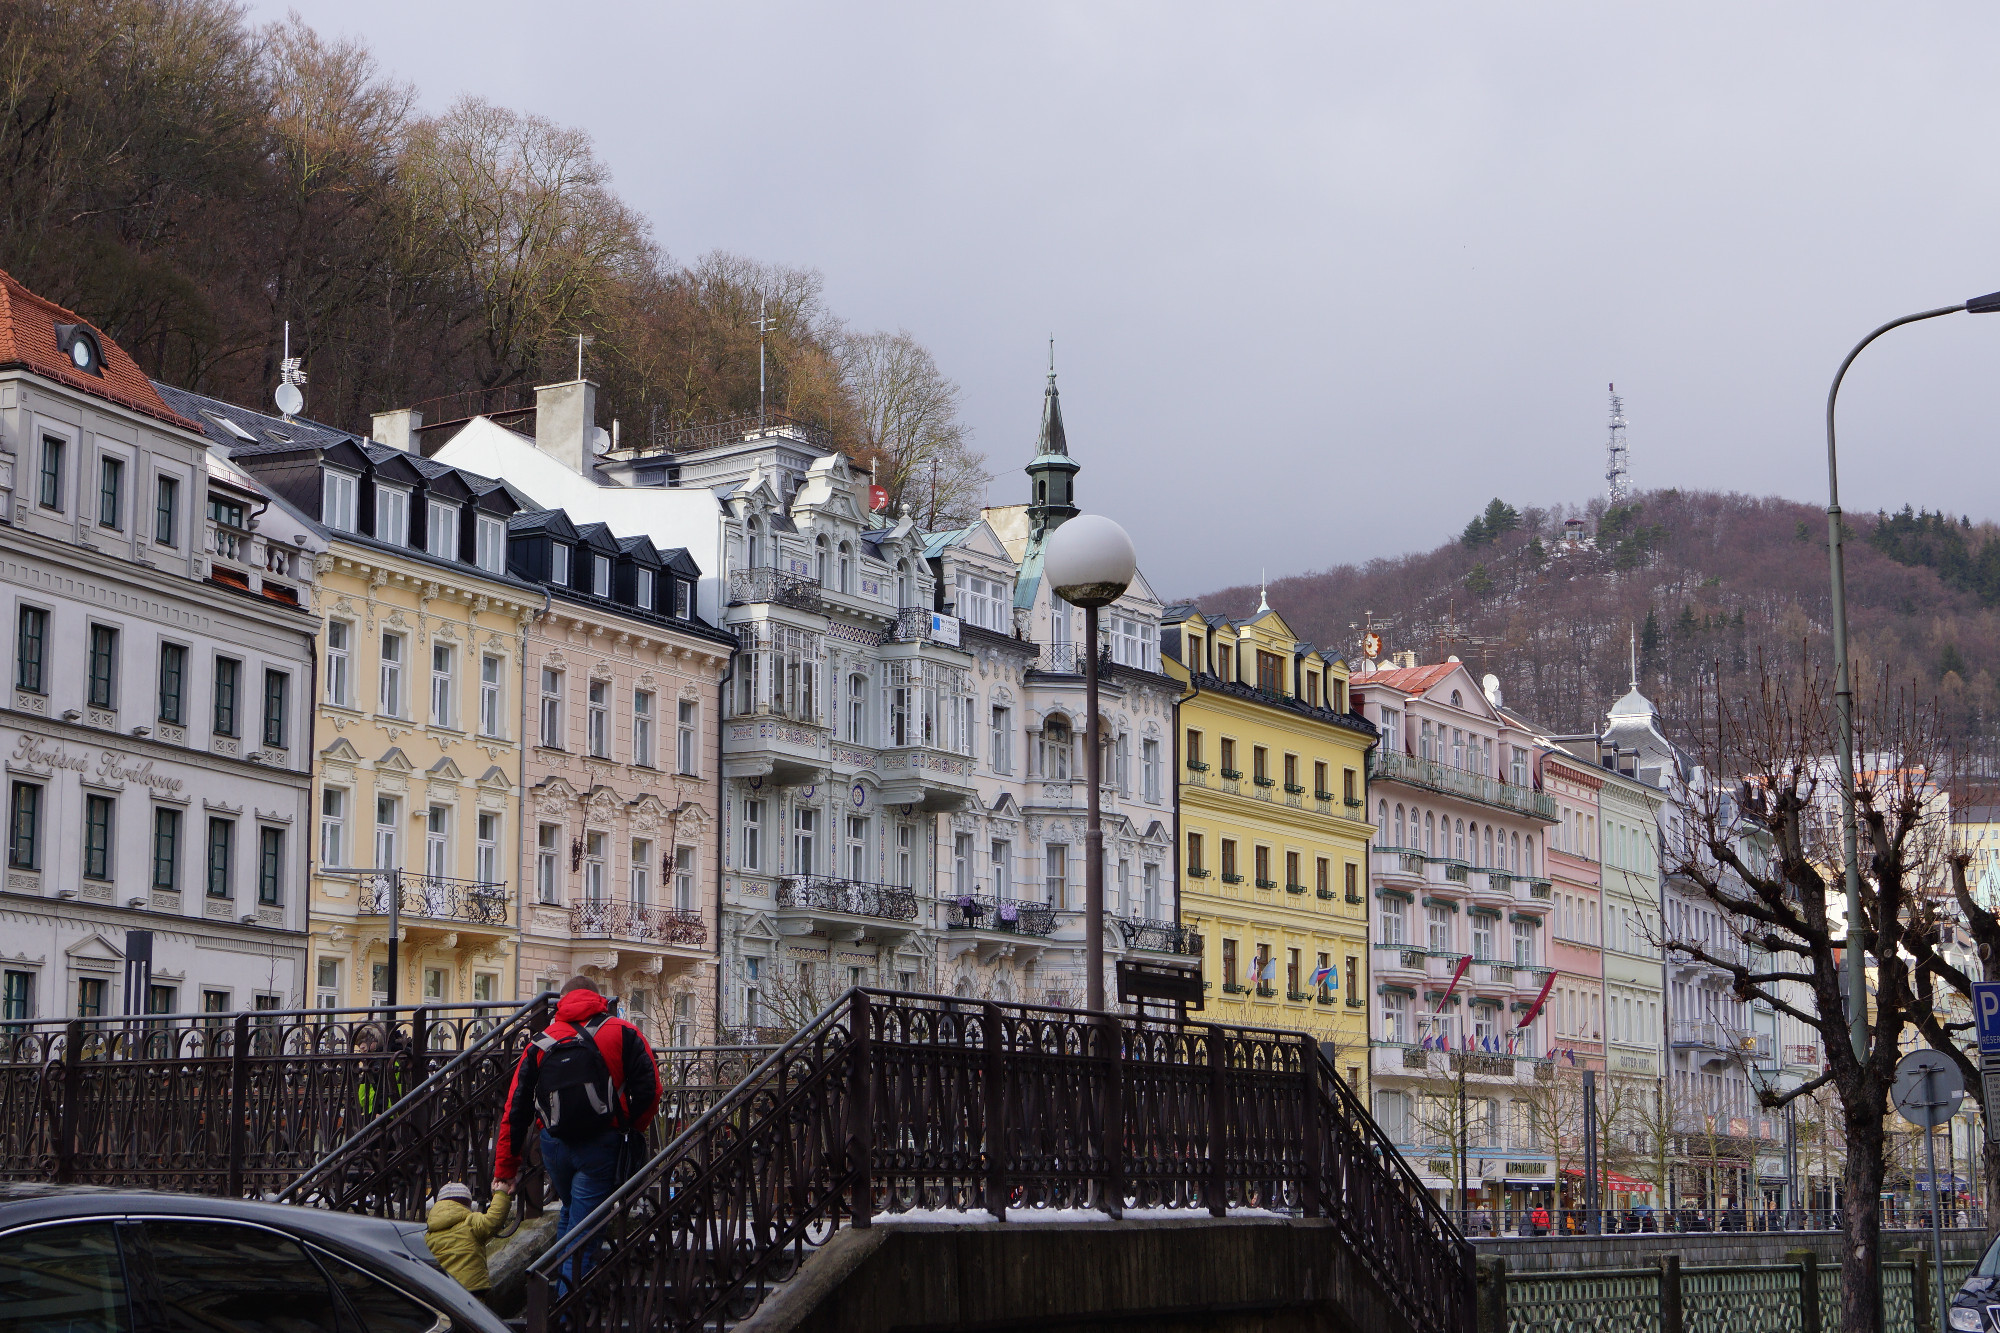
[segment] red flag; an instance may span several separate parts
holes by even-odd
[[[1532,1023],[1541,1010],[1547,999],[1556,976],[1555,970],[1551,970],[1535,1002],[1517,1025],[1517,1029],[1525,1028]]]
[[[1433,1013],[1441,1013],[1472,961],[1472,956],[1462,956],[1458,962],[1451,980],[1451,984],[1438,1003]]]

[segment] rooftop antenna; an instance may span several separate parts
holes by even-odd
[[[767,391],[766,366],[766,340],[773,323],[766,315],[766,301],[761,295],[757,326],[759,333],[759,401],[758,424],[761,429],[766,423],[766,395]]]
[[[275,401],[286,421],[293,420],[304,404],[301,388],[306,382],[307,376],[302,365],[302,358],[292,358],[289,348],[289,320],[284,323],[284,352],[281,360],[280,383],[274,394]]]
[[[1628,447],[1625,434],[1627,422],[1623,412],[1622,398],[1615,392],[1615,384],[1608,384],[1610,407],[1609,435],[1607,445],[1608,461],[1606,475],[1609,502],[1615,505],[1624,503],[1629,499],[1630,491],[1628,475]]]
[[[579,333],[577,337],[577,366],[576,379],[580,381],[584,378],[584,351],[586,346],[595,341],[594,335]]]

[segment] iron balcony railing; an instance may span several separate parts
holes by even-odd
[[[778,909],[800,909],[905,921],[915,920],[918,911],[915,891],[910,888],[850,880],[827,876],[793,876],[780,879],[777,892]]]
[[[1125,939],[1126,946],[1131,949],[1197,957],[1202,954],[1203,937],[1193,929],[1167,920],[1144,918],[1114,918]]]
[[[805,611],[821,611],[823,604],[821,584],[814,578],[769,568],[736,569],[729,574],[729,605],[772,603]]]
[[[1052,674],[1083,675],[1087,664],[1087,652],[1076,644],[1043,645],[1038,660],[1031,669]],[[1110,652],[1107,648],[1099,653],[1098,664],[1100,675],[1107,674],[1113,665]]]
[[[1458,797],[1552,822],[1558,818],[1555,798],[1528,788],[1405,753],[1378,750],[1372,754],[1371,777],[1377,780],[1394,780],[1442,794]]]
[[[1771,1058],[1774,1048],[1771,1035],[1740,1029],[1712,1020],[1676,1020],[1672,1027],[1672,1044],[1677,1047],[1705,1048],[1761,1059]]]
[[[584,898],[571,900],[570,927],[572,936],[605,938],[655,944],[700,946],[706,942],[706,927],[699,910],[675,909]]]
[[[831,431],[819,423],[775,411],[727,417],[694,424],[673,425],[665,422],[656,423],[648,432],[645,442],[636,453],[688,453],[733,443],[761,435],[772,434],[798,439],[831,452],[835,444]]]
[[[491,883],[393,870],[359,871],[361,894],[359,909],[362,915],[389,915],[393,896],[397,912],[402,917],[451,921],[474,925],[511,926],[513,916],[511,899],[505,882]]]
[[[954,896],[946,902],[946,926],[953,929],[984,929],[1044,937],[1053,933],[1057,924],[1053,908],[1049,904],[996,896],[967,894]]]

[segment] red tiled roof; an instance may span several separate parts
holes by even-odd
[[[23,367],[36,374],[198,434],[201,426],[168,408],[152,382],[121,347],[84,319],[30,291],[5,271],[0,271],[0,368]],[[76,371],[58,343],[56,324],[82,324],[96,334],[102,355],[101,376]]]
[[[1406,668],[1387,669],[1352,676],[1349,682],[1350,690],[1364,688],[1369,685],[1380,684],[1414,696],[1420,696],[1461,667],[1462,663],[1445,663]]]

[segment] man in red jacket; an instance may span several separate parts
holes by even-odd
[[[622,1183],[621,1162],[628,1136],[642,1139],[660,1103],[660,1082],[656,1058],[637,1027],[609,1013],[610,1006],[593,981],[580,975],[564,984],[554,1017],[541,1036],[522,1051],[496,1137],[495,1183],[511,1185],[517,1175],[529,1127],[540,1124],[542,1160],[562,1204],[556,1238],[558,1242]],[[589,1266],[587,1254],[573,1264],[578,1276]]]

